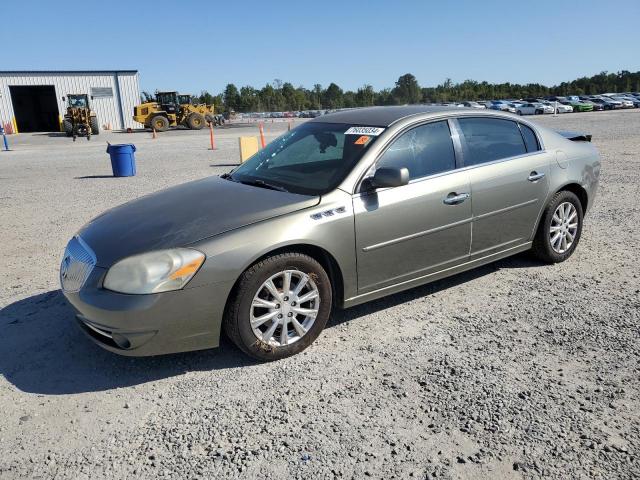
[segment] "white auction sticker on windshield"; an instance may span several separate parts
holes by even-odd
[[[351,135],[349,134],[358,135],[378,136],[385,130],[384,128],[376,127],[359,126],[357,127],[350,127],[345,133],[345,135]]]

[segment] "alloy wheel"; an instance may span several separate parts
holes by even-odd
[[[562,202],[556,209],[552,217],[549,235],[549,239],[551,246],[556,253],[563,254],[569,250],[573,244],[578,230],[578,214],[575,206],[569,202]]]
[[[311,328],[318,314],[320,305],[320,294],[317,286],[310,276],[299,270],[285,270],[270,277],[262,284],[253,298],[250,310],[250,321],[254,335],[260,340],[272,346],[279,347],[289,345],[301,339]]]

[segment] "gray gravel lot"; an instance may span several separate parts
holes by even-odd
[[[602,155],[601,188],[575,255],[565,263],[548,267],[521,255],[457,276],[335,314],[325,332],[307,351],[296,357],[269,364],[252,363],[227,342],[216,350],[149,358],[123,358],[104,351],[87,340],[73,323],[72,313],[58,289],[58,266],[66,241],[83,224],[107,208],[173,184],[227,171],[237,160],[237,136],[257,133],[257,127],[216,129],[217,151],[208,151],[208,132],[175,131],[162,134],[154,141],[149,133],[110,133],[74,143],[66,137],[26,134],[10,138],[14,152],[0,152],[0,277],[0,478],[358,478],[640,478],[640,258],[640,110],[535,117],[535,121],[558,128],[591,132]],[[104,142],[137,144],[138,174],[135,178],[112,179]],[[286,124],[266,124],[269,139],[286,129]]]

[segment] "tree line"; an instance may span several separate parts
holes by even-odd
[[[259,89],[249,86],[237,87],[233,84],[228,84],[222,93],[214,95],[205,90],[193,97],[194,102],[213,104],[218,112],[230,111],[243,112],[319,110],[382,105],[396,105],[422,103],[458,102],[468,100],[481,100],[536,97],[551,95],[585,95],[612,92],[640,91],[640,72],[621,71],[616,73],[603,72],[590,77],[583,77],[551,87],[535,83],[524,84],[502,83],[496,84],[483,81],[466,80],[460,83],[454,83],[449,79],[434,87],[421,87],[414,75],[408,73],[399,77],[393,88],[387,88],[377,91],[370,85],[366,84],[356,90],[344,90],[335,83],[331,83],[325,88],[317,83],[310,90],[302,86],[295,87],[290,83],[277,79]],[[154,98],[149,92],[142,92],[142,101],[149,101]]]

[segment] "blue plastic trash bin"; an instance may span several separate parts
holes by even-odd
[[[113,176],[118,177],[135,176],[136,172],[135,155],[136,147],[132,144],[123,144],[115,145],[109,144],[106,151],[110,156],[112,167]]]

